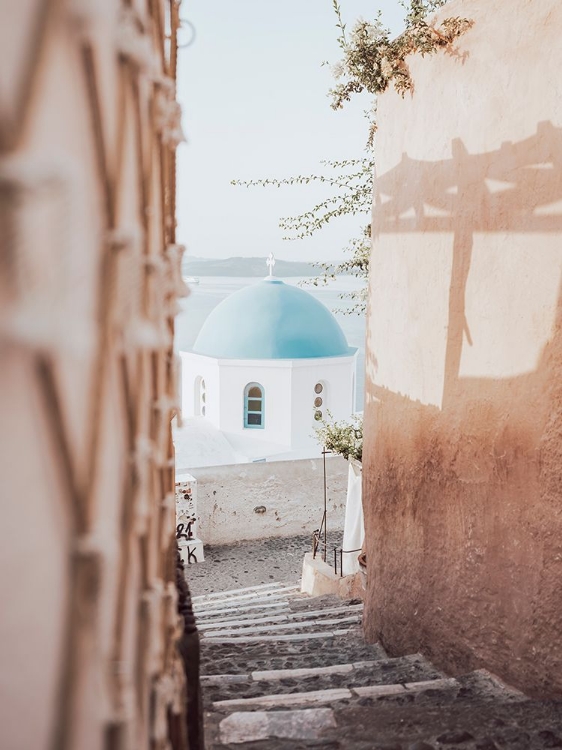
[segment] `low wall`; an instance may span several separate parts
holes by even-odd
[[[323,512],[323,473],[322,458],[302,460],[254,463],[190,469],[198,484],[198,504],[199,534],[204,543],[213,545],[234,543],[243,540],[253,540],[271,537],[287,537],[311,533],[320,526]],[[342,530],[344,523],[348,465],[342,457],[328,457],[326,461],[328,498],[328,530]]]

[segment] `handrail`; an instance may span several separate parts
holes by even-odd
[[[355,549],[351,550],[345,550],[341,547],[338,549],[336,546],[334,549],[334,572],[337,576],[337,554],[339,550],[340,565],[340,577],[343,577],[343,554],[349,554],[363,551],[362,548]]]
[[[327,550],[328,546],[327,537],[327,482],[326,459],[326,455],[334,453],[329,451],[324,448],[322,451],[323,461],[323,491],[324,509],[320,528],[315,530],[312,535],[312,555],[314,560],[320,547],[322,550],[322,559],[325,563],[327,560]],[[320,539],[323,535],[323,540]]]
[[[327,542],[325,538],[323,542],[321,539],[323,528],[325,532],[326,511],[324,512],[321,523],[320,528],[315,530],[312,535],[313,539],[312,546],[313,559],[315,559],[318,548],[321,547],[323,551],[323,555],[322,558],[325,563],[327,555]],[[324,537],[326,536],[324,532]]]

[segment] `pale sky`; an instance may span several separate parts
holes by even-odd
[[[325,195],[320,187],[248,188],[230,186],[230,180],[280,177],[319,172],[321,159],[362,158],[369,128],[362,111],[370,105],[368,97],[350,104],[346,109],[335,112],[330,108],[327,93],[334,82],[328,67],[320,65],[325,59],[334,64],[340,58],[332,0],[190,0],[182,4],[182,16],[192,22],[196,30],[195,43],[180,52],[178,94],[184,111],[184,129],[188,142],[178,149],[178,241],[187,245],[189,255],[205,257],[266,256],[271,251],[279,258],[305,260],[340,259],[347,240],[358,234],[363,222],[358,219],[341,219],[312,238],[295,242],[284,242],[278,224],[279,216],[301,214]],[[341,0],[342,13],[349,31],[359,16],[370,21],[381,7],[385,22],[395,33],[400,30],[403,11],[397,0]]]

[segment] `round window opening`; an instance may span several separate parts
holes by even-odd
[[[317,407],[323,406],[322,405],[323,402],[322,399],[323,398],[317,397],[314,402],[314,406]]]
[[[316,421],[320,421],[322,418],[322,411],[318,410],[316,410],[314,414],[314,418]]]
[[[321,383],[317,383],[315,386],[314,391],[315,389],[315,393],[319,394],[322,393],[323,389],[323,385]]]

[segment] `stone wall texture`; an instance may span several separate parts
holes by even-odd
[[[1,96],[0,133],[0,474],[2,481],[0,663],[0,744],[7,750],[153,750],[175,748],[188,747],[177,722],[186,693],[175,641],[179,635],[175,581],[174,476],[170,421],[176,407],[176,369],[172,346],[176,296],[184,292],[180,271],[181,248],[175,246],[175,147],[182,136],[175,94],[176,31],[180,4],[166,0],[25,0],[1,4],[0,37]]]
[[[197,480],[198,494],[198,533],[204,544],[218,545],[235,543],[244,540],[253,540],[310,534],[321,525],[324,503],[324,485],[323,458],[314,459],[240,464],[189,470]],[[331,456],[326,459],[327,514],[329,531],[343,531],[344,526],[348,471],[348,464],[342,457]]]
[[[368,579],[366,631],[371,640],[379,638],[393,656],[420,650],[451,672],[482,666],[535,695],[562,695],[562,316],[562,98],[560,94],[562,6],[558,0],[495,2],[454,0],[439,13],[472,19],[475,25],[459,39],[453,52],[408,60],[415,87],[413,94],[384,93],[379,102],[368,335],[363,498],[367,533]]]

